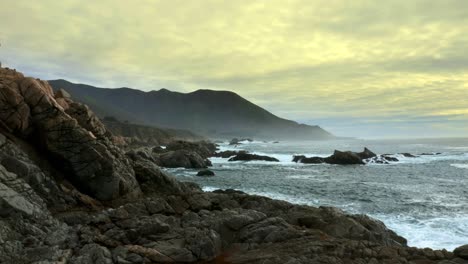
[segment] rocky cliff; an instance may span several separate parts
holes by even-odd
[[[189,262],[208,263],[449,263],[467,263],[467,249],[462,247],[453,252],[407,247],[405,239],[386,228],[383,223],[362,215],[351,215],[334,208],[301,206],[231,190],[220,190],[213,192],[203,192],[195,184],[178,182],[175,178],[161,170],[149,156],[138,152],[125,153],[113,143],[113,136],[87,106],[74,101],[63,91],[54,93],[47,82],[27,77],[13,70],[0,68],[0,263],[185,263]],[[172,147],[176,151],[185,146],[193,148],[198,145],[179,142]],[[204,148],[197,153],[211,152],[210,148]]]

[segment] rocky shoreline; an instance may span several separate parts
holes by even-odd
[[[180,182],[157,166],[184,163],[188,166],[203,168],[209,166],[206,158],[216,150],[211,143],[191,143],[179,141],[170,144],[164,149],[151,149],[151,153],[135,149],[126,153],[118,145],[115,137],[87,106],[75,101],[63,91],[54,93],[47,82],[27,77],[13,70],[0,68],[0,263],[189,263],[386,263],[468,263],[468,248],[462,246],[453,252],[408,247],[405,239],[390,230],[381,222],[362,215],[351,215],[335,208],[304,206],[230,190],[203,192],[196,184]]]

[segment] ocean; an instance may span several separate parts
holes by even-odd
[[[280,162],[253,161],[249,162],[231,162],[222,158],[211,158],[216,177],[196,177],[197,170],[178,168],[168,170],[181,180],[197,182],[206,191],[229,188],[241,190],[247,193],[261,195],[294,203],[316,206],[332,206],[340,208],[349,213],[368,215],[384,222],[388,227],[407,239],[409,246],[425,248],[452,250],[460,245],[468,244],[468,139],[423,139],[419,140],[347,140],[292,142],[268,142],[254,141],[231,147],[226,143],[220,144],[220,150],[246,150],[252,153],[276,157]],[[298,154],[309,156],[327,156],[332,154],[335,149],[342,150],[362,151],[365,146],[377,154],[392,154],[400,160],[387,165],[375,164],[345,166],[322,164],[299,164],[292,162],[293,155]],[[419,156],[412,158],[397,153],[411,153]],[[437,155],[418,155],[423,153],[441,153]]]

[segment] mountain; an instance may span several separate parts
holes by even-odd
[[[89,105],[100,116],[113,116],[121,120],[127,120],[138,124],[178,129],[187,129],[199,134],[217,138],[250,137],[262,139],[290,139],[310,140],[334,138],[332,135],[318,126],[312,126],[301,124],[278,117],[232,92],[226,91],[200,90],[189,93],[172,92],[166,89],[148,92],[127,88],[110,89],[106,88],[99,88],[88,85],[71,83],[65,80],[53,80],[49,82],[54,89],[63,88],[79,101]]]

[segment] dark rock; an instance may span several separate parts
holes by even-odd
[[[181,183],[176,180],[174,176],[170,175],[166,172],[162,171],[156,164],[148,160],[140,158],[140,159],[133,161],[132,165],[135,172],[136,178],[140,185],[142,190],[147,193],[152,193],[154,192],[170,194],[181,194],[189,191],[190,188],[185,183]]]
[[[248,154],[250,153],[242,152],[244,153],[239,153],[235,156],[229,159],[228,161],[249,161],[258,160],[262,161],[279,162],[279,160],[275,158],[267,156],[258,155],[254,154]]]
[[[359,153],[355,153],[363,160],[368,159],[378,156],[373,152],[368,149],[369,148],[364,148],[364,151]]]
[[[213,171],[209,170],[201,170],[203,171],[199,171],[197,174],[197,176],[215,176],[215,173]]]
[[[245,151],[236,151],[226,150],[228,151],[216,152],[217,153],[213,154],[213,157],[228,158],[232,157],[241,153],[248,153]]]
[[[188,168],[206,168],[212,165],[209,160],[200,156],[197,152],[193,152],[186,150],[177,150],[175,151],[171,151],[163,153],[155,157],[155,163],[162,167],[175,168],[179,167]]]
[[[344,152],[336,150],[335,150],[334,154],[331,156],[324,159],[326,163],[332,164],[347,165],[353,165],[357,164],[361,165],[365,164],[362,159],[357,153],[349,151]]]
[[[399,161],[398,158],[393,157],[388,154],[382,154],[384,155],[379,155],[377,156],[366,160],[367,163],[385,164],[390,164],[390,162],[397,162]]]
[[[163,155],[184,152],[181,164],[188,161],[192,167],[190,155],[197,155],[202,161],[204,153],[200,148],[170,150],[158,153],[149,148],[136,149],[124,155],[122,150],[111,142],[111,136],[86,107],[75,104],[67,95],[58,95],[55,104],[52,92],[43,81],[28,79],[22,87],[23,76],[13,71],[0,68],[0,101],[5,109],[0,115],[0,263],[118,263],[122,264],[141,263],[307,263],[465,263],[468,255],[465,245],[456,249],[454,253],[407,247],[406,240],[387,228],[383,223],[363,215],[351,215],[332,207],[310,207],[243,193],[235,190],[217,190],[213,192],[203,192],[194,183],[181,183],[154,163]],[[102,202],[82,193],[87,184],[96,184],[91,195],[106,200],[110,197],[98,195],[102,187],[118,199]],[[27,117],[10,106],[22,107],[20,98],[37,99],[37,104],[25,101],[30,111]],[[14,92],[21,87],[28,88],[10,98],[6,97],[3,88]],[[80,170],[90,174],[76,175],[75,170],[80,171],[78,165],[86,166]],[[73,140],[78,135],[88,141]],[[112,189],[117,178],[118,190]],[[129,189],[133,181],[138,188]],[[137,189],[138,195],[129,195]],[[57,128],[53,132],[44,128]],[[4,113],[12,114],[10,119]],[[64,169],[63,165],[73,167]],[[53,139],[58,142],[46,142]]]
[[[306,156],[304,155],[295,155],[294,154],[293,159],[292,161],[297,163],[302,162],[302,160],[306,158]]]
[[[437,152],[435,153],[422,153],[418,155],[425,156],[440,155],[443,153]]]
[[[410,158],[414,158],[418,157],[414,155],[409,153],[399,153],[399,154],[404,156],[405,157]]]
[[[454,255],[463,259],[464,259],[468,260],[468,245],[464,245],[457,248],[453,251]]]
[[[363,161],[377,157],[377,155],[368,149],[366,147],[363,152],[355,152],[347,151],[343,152],[341,151],[335,150],[333,155],[325,158],[321,157],[312,157],[308,158],[303,155],[297,155],[293,157],[293,162],[296,162],[308,164],[316,164],[325,163],[332,164],[347,165],[360,164],[362,165],[366,163]]]
[[[216,145],[210,142],[205,141],[193,142],[184,141],[178,140],[180,141],[174,141],[170,143],[166,146],[166,151],[174,151],[183,150],[192,152],[196,153],[203,158],[207,158],[213,156],[217,149]]]
[[[85,106],[62,97],[56,99],[64,99],[64,104],[59,104],[54,97],[53,90],[47,82],[31,78],[27,78],[12,71],[8,72],[2,71],[0,82],[2,93],[0,97],[0,103],[3,107],[2,113],[7,113],[7,115],[0,114],[0,120],[20,136],[25,137],[34,132],[38,141],[33,143],[41,146],[56,162],[61,164],[61,169],[66,172],[67,178],[83,191],[102,200],[114,199],[124,195],[138,195],[139,188],[134,176],[134,172],[129,166],[123,152],[111,143],[105,128],[95,115]],[[6,92],[9,97],[2,97]],[[8,83],[3,81],[9,79]]]
[[[325,163],[325,159],[321,157],[313,157],[307,158],[306,156],[302,155],[297,155],[293,157],[293,162],[299,163],[310,164],[316,164]]]

